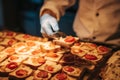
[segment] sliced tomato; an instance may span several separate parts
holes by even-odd
[[[16,75],[21,76],[23,76],[27,74],[29,72],[23,69],[21,69],[16,71]]]
[[[92,43],[88,43],[88,45],[89,47],[94,49],[97,48],[97,45]]]
[[[96,60],[98,58],[94,55],[88,54],[87,53],[84,57],[89,60]]]
[[[41,57],[37,59],[38,63],[42,64],[45,63],[46,59],[45,61],[45,58]]]
[[[67,75],[64,73],[58,73],[56,76],[57,80],[66,80],[67,79]]]
[[[75,43],[74,46],[80,46],[82,44],[80,43]]]
[[[24,38],[30,38],[30,35],[25,34],[23,37]]]
[[[12,32],[8,32],[7,31],[6,36],[13,36],[14,33]]]
[[[40,78],[47,78],[48,76],[48,72],[41,70],[37,73],[37,77]]]
[[[15,62],[12,62],[8,64],[7,63],[6,67],[12,70],[17,68],[18,66],[19,65]]]
[[[46,65],[45,68],[45,69],[49,71],[53,71],[54,69],[54,67],[50,65]]]
[[[33,36],[31,36],[30,40],[38,41],[40,38]]]
[[[16,60],[20,57],[16,56],[13,55],[13,56],[8,57],[11,59],[9,60]]]
[[[110,50],[106,47],[104,46],[100,46],[96,49],[98,49],[98,52],[102,53],[106,53]]]
[[[35,50],[31,53],[34,55],[38,54],[42,52],[41,49],[37,49],[39,50]]]
[[[74,68],[69,66],[65,66],[64,69],[69,72],[73,72],[74,70]]]
[[[14,39],[10,39],[12,40],[8,41],[8,45],[13,45],[16,41]]]
[[[74,42],[75,40],[75,38],[71,36],[67,36],[64,40],[66,42]]]
[[[37,45],[33,42],[26,42],[27,46],[31,47]]]
[[[49,53],[47,53],[46,56],[49,57],[55,58],[59,56],[55,53],[51,52]]]

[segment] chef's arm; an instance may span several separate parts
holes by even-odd
[[[75,1],[77,0],[45,0],[43,6],[40,11],[40,20],[41,28],[40,32],[43,34],[45,34],[49,35],[49,36],[54,34],[55,33],[59,31],[58,20],[59,22],[60,17],[64,15],[65,14],[65,10],[69,7],[70,7],[75,4]]]
[[[55,17],[57,20],[58,21],[62,15],[63,16],[65,14],[65,10],[70,7],[74,5],[76,1],[77,0],[44,0],[44,3],[40,11],[40,16],[41,16],[46,13],[50,14],[50,15]]]

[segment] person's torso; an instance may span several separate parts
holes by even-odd
[[[110,40],[108,39],[112,37],[111,36],[117,32],[119,32],[120,34],[120,27],[119,29],[120,25],[120,0],[80,0],[79,2],[79,6],[77,14],[75,20],[74,25],[74,29],[78,36],[83,37],[84,37],[85,32],[84,32],[83,36],[80,32],[84,31],[84,30],[83,31],[79,25],[82,23],[85,27],[84,29],[87,29],[90,33],[89,35],[91,35],[88,37],[95,37],[93,38],[97,41],[103,41]],[[118,36],[119,40],[120,42],[120,36],[118,33],[116,36],[116,40]]]

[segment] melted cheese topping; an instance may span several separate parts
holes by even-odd
[[[58,45],[56,45],[51,42],[44,42],[42,45],[45,50],[50,50],[58,48],[60,48],[60,46]]]
[[[61,65],[56,63],[57,62],[47,61],[46,62],[46,63],[40,66],[38,69],[43,70],[44,70],[51,73],[55,73],[62,69],[62,66]],[[44,67],[49,66],[53,67],[53,71],[49,71],[45,69],[47,68]]]
[[[9,61],[14,62],[21,62],[28,58],[28,56],[26,55],[22,55],[14,54],[16,55],[11,55],[8,59]]]

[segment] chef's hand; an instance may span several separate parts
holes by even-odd
[[[48,14],[45,14],[40,17],[41,31],[42,34],[47,34],[48,36],[53,34],[58,31],[59,31],[59,28],[58,23],[56,19],[57,18],[55,18],[52,16]]]

